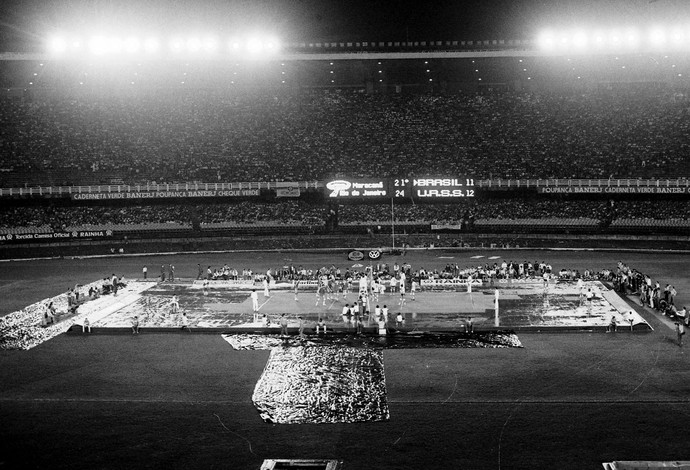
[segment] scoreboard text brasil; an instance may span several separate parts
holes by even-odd
[[[435,178],[430,177],[416,178],[405,178],[374,179],[352,178],[333,180],[326,183],[327,194],[328,198],[358,199],[363,200],[367,199],[386,198],[402,199],[406,198],[428,200],[441,199],[451,199],[475,197],[474,179],[457,177],[447,178]]]

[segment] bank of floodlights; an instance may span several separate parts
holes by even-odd
[[[235,58],[245,56],[253,58],[269,57],[279,52],[281,48],[280,41],[273,36],[265,35],[255,35],[244,37],[233,37],[224,41],[215,36],[207,35],[180,35],[169,37],[166,41],[154,36],[141,36],[93,35],[88,37],[64,35],[59,34],[49,37],[46,41],[46,51],[55,57],[68,58],[101,57],[148,57],[195,58],[221,58],[228,56]]]
[[[547,30],[540,33],[537,39],[537,43],[540,50],[556,54],[563,53],[594,54],[612,52],[669,51],[690,51],[690,25],[668,27],[654,26],[644,30],[633,28],[619,28],[592,30],[565,30],[561,31]]]

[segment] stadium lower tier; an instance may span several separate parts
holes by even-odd
[[[128,205],[60,205],[46,201],[8,204],[0,208],[0,234],[9,235],[105,231],[122,233],[135,232],[234,231],[276,233],[314,231],[321,232],[368,233],[389,232],[397,226],[400,232],[442,230],[527,232],[532,231],[589,231],[605,230],[624,232],[637,229],[654,229],[664,233],[687,229],[690,225],[690,201],[681,199],[624,200],[528,198],[505,199],[465,199],[449,204],[330,204],[300,200],[265,202],[244,201],[232,203],[168,203]]]

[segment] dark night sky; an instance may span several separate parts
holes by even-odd
[[[38,45],[49,32],[116,33],[129,29],[133,32],[162,34],[215,32],[220,36],[248,30],[273,31],[285,41],[392,40],[517,39],[534,37],[539,30],[547,26],[605,26],[628,25],[645,26],[652,22],[663,24],[683,22],[690,26],[690,0],[441,0],[423,1],[369,0],[211,0],[194,2],[190,0],[42,0],[3,0],[0,5],[0,43],[4,50],[20,50],[33,43]]]

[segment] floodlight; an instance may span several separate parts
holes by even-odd
[[[613,30],[609,32],[608,37],[608,44],[612,47],[616,49],[620,48],[622,44],[622,34],[617,30]]]
[[[123,42],[121,38],[117,37],[112,37],[108,39],[107,44],[107,52],[115,53],[119,53],[122,52],[123,48]]]
[[[201,44],[202,46],[201,40],[197,37],[190,37],[186,42],[186,48],[188,52],[198,52],[201,48]]]
[[[540,48],[546,50],[550,50],[554,48],[554,39],[553,34],[549,31],[543,31],[538,37],[537,42]]]
[[[48,39],[47,44],[47,48],[50,53],[60,54],[66,51],[67,47],[67,42],[64,37],[60,36],[53,36]]]
[[[95,55],[102,55],[108,51],[108,46],[107,39],[102,36],[94,36],[90,38],[88,45],[90,52]]]
[[[230,38],[228,41],[228,49],[234,52],[234,51],[238,51],[241,47],[241,43],[239,39],[235,38]]]
[[[556,47],[561,50],[567,50],[569,47],[571,43],[571,36],[565,33],[560,35],[559,36],[557,42],[555,43]]]
[[[213,53],[217,51],[218,45],[217,40],[213,37],[205,37],[203,40],[203,46],[204,51],[209,53]]]
[[[155,38],[147,38],[144,42],[143,48],[146,53],[154,53],[158,51],[159,47],[159,43],[157,39]]]
[[[593,44],[598,48],[602,48],[606,46],[606,39],[605,35],[601,32],[596,32],[593,37]]]
[[[124,49],[126,53],[133,54],[139,52],[140,46],[140,42],[138,38],[134,37],[128,37],[124,42]]]
[[[649,31],[649,40],[652,45],[657,47],[662,46],[666,43],[666,35],[664,30],[658,27],[656,27]]]
[[[184,41],[180,38],[172,38],[170,41],[169,46],[171,51],[177,53],[182,51],[184,46]]]
[[[277,52],[280,48],[281,46],[279,41],[274,37],[268,37],[266,40],[266,46],[265,44],[266,49],[270,52]]]
[[[260,38],[253,37],[253,38],[248,39],[246,45],[247,50],[252,53],[258,53],[262,52],[263,48],[263,43]]]
[[[588,44],[588,39],[586,33],[583,31],[576,31],[572,36],[572,43],[575,48],[581,50],[586,48]]]
[[[633,29],[629,29],[624,32],[623,36],[624,46],[631,48],[636,48],[639,44],[640,40],[639,33]]]
[[[680,46],[684,45],[686,41],[686,37],[685,33],[681,28],[677,27],[671,31],[670,38],[673,45],[677,47]]]

